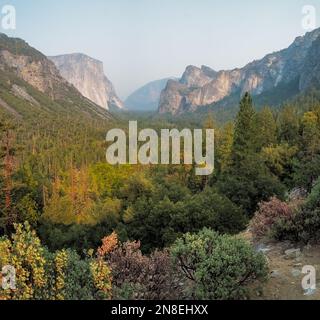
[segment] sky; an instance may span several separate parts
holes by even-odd
[[[290,45],[297,36],[303,35],[306,31],[302,26],[302,8],[306,5],[314,5],[316,10],[317,26],[320,19],[320,0],[271,0],[265,1],[251,0],[66,0],[0,0],[0,9],[6,4],[14,5],[16,9],[16,30],[10,31],[0,30],[8,35],[22,38],[46,55],[54,55],[78,52],[84,53],[103,62],[106,75],[113,83],[120,97],[124,99],[135,90],[151,81],[168,77],[180,77],[188,65],[206,65],[216,70],[241,67],[255,59],[261,59],[265,54],[277,51]]]

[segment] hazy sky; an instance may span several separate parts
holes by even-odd
[[[251,61],[262,57],[266,54],[288,46],[297,36],[305,33],[301,25],[303,6],[313,4],[317,10],[317,17],[320,22],[320,0],[314,0],[142,0],[0,0],[0,5],[11,4],[16,5],[17,15],[17,30],[6,34],[23,38],[31,45],[48,55],[81,52],[103,61],[106,74],[114,84],[119,95],[123,98],[139,87],[150,81],[171,76],[180,76],[187,65],[207,65],[217,70],[240,67]]]

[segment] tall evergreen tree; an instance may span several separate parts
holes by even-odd
[[[255,152],[255,137],[256,133],[255,118],[256,113],[253,107],[253,102],[251,96],[247,91],[240,102],[240,110],[237,116],[234,134],[234,138],[232,150],[232,159],[234,165],[240,164],[250,155]]]
[[[249,93],[246,93],[240,103],[240,110],[237,117],[235,127],[234,138],[231,155],[232,161],[230,168],[224,174],[223,172],[217,184],[221,193],[225,195],[244,210],[250,218],[257,208],[258,203],[267,199],[274,195],[281,197],[284,191],[283,187],[276,177],[271,174],[260,154],[261,148],[266,141],[259,139],[259,131],[257,115],[253,107],[252,99]]]

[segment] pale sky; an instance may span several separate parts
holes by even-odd
[[[0,8],[5,4],[14,4],[17,11],[17,30],[10,32],[1,30],[9,35],[22,38],[46,55],[54,55],[78,52],[84,53],[104,62],[105,73],[114,84],[119,96],[123,99],[139,87],[151,81],[168,77],[180,77],[187,65],[207,65],[217,70],[241,67],[252,60],[261,58],[266,54],[287,47],[298,36],[307,32],[301,27],[303,5],[315,5],[317,18],[320,22],[320,0],[270,0],[266,1],[250,0],[66,0],[0,0]]]

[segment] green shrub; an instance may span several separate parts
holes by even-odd
[[[248,292],[247,285],[256,280],[263,280],[267,275],[267,269],[265,257],[260,253],[256,253],[248,243],[241,239],[231,236],[225,235],[221,235],[209,229],[204,229],[197,234],[192,234],[188,233],[176,241],[172,247],[171,251],[175,261],[183,271],[185,275],[193,284],[191,291],[192,297],[198,299],[242,299],[246,297]]]

